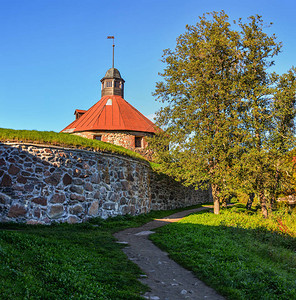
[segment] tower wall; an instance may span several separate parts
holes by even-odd
[[[148,146],[147,137],[151,137],[154,135],[151,133],[140,132],[128,131],[86,131],[82,132],[72,133],[89,139],[96,139],[116,145],[121,146],[125,148],[136,152],[140,154],[149,160],[152,160],[153,152],[147,148]]]

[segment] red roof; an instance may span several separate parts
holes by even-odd
[[[84,110],[76,109],[74,113],[74,114],[77,113],[84,113],[88,110]]]
[[[155,133],[156,131],[156,125],[152,122],[126,101],[121,96],[113,95],[107,95],[102,97],[100,101],[99,101],[88,110],[79,118],[62,130],[62,132],[75,132],[99,130],[114,130],[135,131]]]

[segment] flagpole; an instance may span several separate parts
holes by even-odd
[[[112,64],[112,68],[114,68],[114,47],[115,49],[114,38],[115,40],[114,36],[107,36],[107,39],[113,39],[113,46],[112,44],[113,49]]]

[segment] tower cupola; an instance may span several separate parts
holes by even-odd
[[[125,81],[124,80],[121,76],[119,70],[113,67],[108,70],[105,75],[101,80],[102,85],[101,86],[101,97],[105,96],[106,95],[116,95],[120,96],[124,99],[124,85]]]

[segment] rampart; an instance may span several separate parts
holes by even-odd
[[[196,190],[192,187],[187,187],[166,176],[155,173],[147,162],[129,157],[114,154],[50,146],[22,143],[0,143],[0,222],[22,222],[30,224],[50,224],[54,222],[64,222],[73,223],[82,222],[94,217],[105,217],[128,214],[135,215],[148,212],[152,210],[162,210],[183,207],[211,201],[211,196],[209,191]]]

